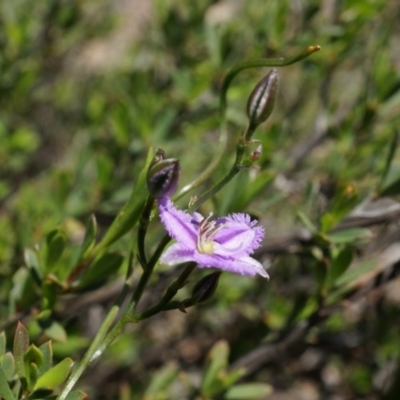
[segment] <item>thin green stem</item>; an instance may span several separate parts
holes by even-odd
[[[232,180],[235,175],[241,170],[242,160],[243,162],[243,156],[248,143],[244,142],[243,139],[240,139],[237,145],[236,153],[236,157],[235,161],[227,175],[223,178],[214,186],[204,193],[198,198],[196,200],[189,208],[190,213],[194,211],[203,203],[207,200],[212,197],[224,187],[228,182]]]
[[[252,68],[263,67],[281,67],[290,65],[302,60],[306,58],[315,52],[320,51],[320,46],[316,45],[317,46],[309,46],[304,50],[297,54],[291,57],[286,58],[270,59],[262,59],[247,61],[239,64],[231,69],[225,77],[222,85],[221,92],[221,109],[226,109],[226,95],[230,85],[235,76],[240,72],[246,69]]]
[[[241,63],[234,67],[228,72],[223,81],[220,94],[220,102],[219,106],[220,120],[220,124],[219,147],[208,167],[194,180],[190,183],[184,186],[175,197],[176,200],[180,198],[193,189],[205,182],[212,174],[218,166],[221,160],[226,148],[228,140],[227,124],[226,120],[227,98],[227,92],[235,76],[244,69],[260,67],[281,67],[293,64],[306,58],[315,52],[320,50],[320,46],[316,45],[307,47],[306,49],[291,57],[275,59],[260,59]]]
[[[195,179],[191,182],[183,187],[174,198],[177,200],[185,195],[185,194],[204,183],[212,174],[218,166],[225,152],[228,141],[228,137],[226,119],[225,112],[226,114],[226,107],[220,107],[220,132],[218,142],[218,148],[207,168]]]
[[[57,400],[65,400],[72,389],[82,374],[90,363],[94,354],[97,352],[100,345],[102,341],[106,336],[108,330],[112,324],[119,310],[119,306],[114,305],[110,310],[89,348],[80,362],[74,367],[68,380],[66,384],[57,398]]]
[[[143,209],[139,222],[137,239],[138,251],[138,257],[141,265],[145,270],[147,266],[147,260],[145,250],[145,239],[147,231],[148,226],[150,221],[150,217],[155,199],[151,196],[149,196]]]
[[[132,301],[126,309],[123,314],[123,315],[112,329],[106,336],[99,346],[96,352],[93,353],[90,359],[90,363],[96,359],[102,355],[107,347],[120,335],[124,328],[129,321],[130,323],[129,316],[133,311],[135,305]]]
[[[130,322],[138,322],[145,319],[150,317],[164,310],[168,305],[173,298],[182,287],[186,285],[188,278],[195,268],[197,264],[194,262],[189,262],[181,273],[179,277],[168,287],[166,292],[158,304],[140,314],[135,314],[128,318]]]
[[[145,289],[152,274],[154,268],[166,245],[170,242],[171,238],[167,235],[165,235],[159,244],[156,250],[147,265],[147,267],[144,271],[136,288],[132,296],[131,302],[135,305],[133,309],[135,309],[140,300],[143,293]]]
[[[168,288],[165,294],[158,304],[145,312],[141,314],[131,315],[136,306],[135,300],[131,302],[125,311],[124,314],[111,331],[106,336],[99,347],[90,360],[92,361],[100,356],[104,351],[115,339],[122,331],[124,327],[127,323],[138,322],[142,319],[147,318],[160,312],[167,306],[170,301],[187,282],[189,276],[196,266],[196,263],[190,261],[180,275]],[[146,270],[142,276],[146,273]],[[139,286],[138,287],[135,292],[138,290]]]

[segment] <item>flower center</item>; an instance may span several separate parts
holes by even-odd
[[[222,224],[218,224],[214,221],[210,220],[213,214],[211,213],[199,223],[199,228],[197,242],[197,248],[200,253],[207,254],[214,254],[214,242],[213,240],[216,234],[224,225]]]

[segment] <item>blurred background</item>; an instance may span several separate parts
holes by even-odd
[[[396,150],[400,115],[400,6],[397,0],[268,0],[197,0],[47,0],[37,1],[16,0],[0,2],[0,327],[12,333],[19,318],[29,329],[33,342],[45,340],[33,317],[42,293],[25,271],[24,249],[39,246],[54,227],[64,230],[70,249],[82,241],[88,217],[94,212],[102,235],[131,193],[150,147],[163,147],[168,157],[178,158],[182,164],[181,187],[195,179],[217,150],[219,129],[218,98],[222,78],[232,66],[247,59],[288,57],[310,45],[320,45],[322,50],[299,63],[279,69],[280,89],[273,116],[253,135],[264,146],[258,170],[245,170],[201,209],[219,215],[237,211],[251,213],[266,229],[266,240],[257,254],[271,276],[270,282],[223,273],[218,290],[210,302],[188,310],[187,314],[171,310],[128,329],[89,370],[78,385],[95,399],[249,399],[294,400],[399,398],[399,313],[400,287],[396,279],[400,254],[398,220],[400,213],[400,156]],[[55,356],[79,359],[120,288],[127,262],[98,285],[83,292],[58,297],[54,317],[66,332],[54,342]],[[246,101],[256,83],[268,72],[268,67],[243,71],[234,81],[228,95],[229,147],[218,169],[196,195],[223,176],[234,159],[236,142],[247,123]],[[204,389],[205,372],[215,358],[226,362],[226,374],[237,367],[246,367],[241,383],[262,383],[257,395],[231,393],[227,381],[218,389]],[[175,271],[160,266],[141,307],[149,306],[161,297]],[[153,250],[164,232],[156,219],[150,226],[148,248]],[[134,237],[130,234],[113,246],[126,259]],[[74,250],[66,251],[59,263],[70,266]],[[187,207],[188,196],[179,200],[180,207]],[[196,271],[195,282],[205,271]]]

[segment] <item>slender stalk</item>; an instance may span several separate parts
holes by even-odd
[[[102,341],[106,336],[108,330],[112,324],[119,310],[120,306],[114,305],[110,310],[89,348],[80,362],[74,367],[68,380],[66,384],[57,398],[57,400],[65,400],[72,389],[82,374],[90,363],[94,354],[97,352],[100,345]]]
[[[189,212],[193,212],[203,203],[207,200],[212,197],[224,187],[228,182],[232,180],[235,175],[241,170],[241,167],[245,150],[248,144],[242,139],[240,139],[237,145],[236,153],[236,157],[235,161],[227,175],[223,178],[214,186],[200,196],[189,208]]]
[[[241,63],[234,67],[228,72],[223,81],[220,94],[220,103],[219,107],[220,119],[220,124],[219,147],[208,167],[194,180],[190,183],[184,186],[179,192],[175,198],[177,200],[193,189],[199,186],[209,178],[218,166],[221,160],[226,148],[228,140],[227,124],[226,120],[227,98],[227,92],[235,76],[240,72],[248,68],[265,67],[280,67],[293,64],[306,58],[310,55],[320,50],[320,46],[317,45],[313,46],[308,46],[306,49],[291,57],[275,59],[260,59]]]
[[[57,400],[64,400],[72,389],[89,364],[102,353],[98,353],[102,340],[108,336],[107,332],[110,328],[116,317],[126,296],[130,289],[129,280],[132,271],[133,253],[132,251],[129,256],[127,273],[125,283],[123,289],[114,304],[111,308],[87,351],[81,361],[73,369],[67,383],[60,394]],[[133,309],[128,307],[125,313],[130,313]],[[117,322],[116,326],[120,323],[121,319]]]
[[[143,269],[146,269],[147,264],[147,260],[145,250],[145,239],[147,231],[148,225],[149,225],[151,212],[155,201],[153,197],[149,196],[147,200],[141,215],[139,222],[137,239],[138,251],[138,257],[141,265]]]
[[[188,184],[183,187],[178,193],[175,197],[176,200],[182,197],[187,193],[195,188],[199,186],[207,180],[217,168],[225,152],[227,146],[228,140],[228,136],[226,120],[226,100],[224,103],[220,102],[220,104],[224,104],[224,107],[220,106],[220,130],[218,142],[218,148],[211,161],[208,166],[198,177]]]
[[[144,271],[136,288],[132,296],[131,302],[134,304],[133,311],[139,302],[144,291],[147,285],[152,273],[155,266],[164,249],[171,239],[168,235],[165,235],[159,244],[156,250],[147,265],[147,267]]]
[[[158,304],[151,308],[140,314],[135,314],[129,317],[129,322],[138,322],[149,317],[154,315],[164,310],[166,307],[181,288],[186,285],[188,278],[195,268],[197,263],[193,262],[189,262],[181,273],[179,277],[168,287],[166,292]]]
[[[99,357],[104,351],[115,339],[120,334],[127,323],[138,322],[143,319],[147,318],[162,311],[169,302],[186,283],[189,276],[196,266],[196,263],[190,261],[180,275],[168,288],[165,294],[158,304],[145,312],[141,314],[131,315],[132,311],[135,309],[137,303],[133,301],[129,304],[122,317],[111,331],[106,336],[97,350],[92,356],[90,362]],[[139,286],[135,291],[136,292],[138,290]],[[145,271],[142,276],[145,274]]]
[[[316,45],[314,46],[308,46],[306,49],[291,57],[286,58],[270,59],[262,59],[247,61],[239,64],[231,69],[226,76],[223,82],[221,90],[221,108],[226,109],[226,94],[232,81],[237,74],[245,69],[261,67],[281,67],[290,65],[302,60],[306,58],[315,52],[320,51],[320,46]]]

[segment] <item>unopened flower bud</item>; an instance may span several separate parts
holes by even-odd
[[[191,300],[196,304],[201,303],[211,298],[215,292],[219,282],[219,278],[222,272],[221,271],[217,271],[207,275],[198,281],[194,287],[192,293]]]
[[[249,97],[247,105],[247,113],[249,120],[249,127],[252,132],[255,128],[266,120],[272,113],[276,100],[278,88],[278,75],[276,69],[272,69],[256,86]]]
[[[174,193],[177,187],[179,179],[180,171],[180,164],[178,160],[173,158],[167,159],[163,159],[161,156],[161,161],[155,162],[150,166],[147,175],[147,183],[148,189],[150,193],[154,198],[169,197]]]

